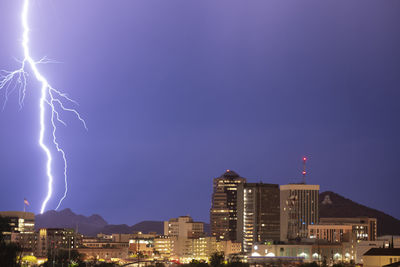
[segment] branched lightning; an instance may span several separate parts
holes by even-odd
[[[40,126],[38,142],[39,146],[44,152],[46,156],[46,173],[48,180],[48,185],[47,194],[41,206],[41,214],[46,208],[46,206],[52,195],[53,189],[52,187],[54,178],[52,171],[52,165],[53,157],[49,148],[45,142],[46,124],[45,120],[46,108],[49,108],[50,116],[49,124],[51,124],[52,130],[52,142],[57,151],[61,154],[64,166],[64,178],[65,188],[64,193],[56,208],[57,210],[68,193],[67,172],[67,160],[65,152],[60,146],[56,136],[57,126],[57,122],[66,126],[66,124],[61,118],[59,111],[64,111],[73,113],[81,122],[87,130],[85,121],[75,109],[67,107],[65,103],[70,104],[77,104],[76,102],[63,93],[51,86],[45,77],[38,70],[37,65],[41,64],[52,63],[53,61],[43,58],[38,61],[34,61],[30,54],[29,43],[29,32],[30,30],[28,22],[29,0],[23,0],[23,6],[21,16],[21,21],[23,29],[22,45],[24,56],[19,69],[12,71],[0,71],[0,90],[4,89],[5,95],[5,100],[3,106],[3,110],[8,100],[8,96],[18,89],[18,101],[21,108],[22,108],[26,94],[28,73],[27,69],[29,66],[36,79],[40,82],[41,86],[39,104],[39,116]]]

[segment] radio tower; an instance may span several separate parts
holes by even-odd
[[[302,172],[303,182],[301,183],[305,184],[306,182],[305,183],[306,169],[306,164],[307,158],[305,157],[303,157],[303,170]]]

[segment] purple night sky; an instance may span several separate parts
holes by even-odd
[[[32,54],[36,60],[45,55],[61,63],[40,66],[52,85],[67,93],[81,104],[77,108],[85,118],[89,129],[88,133],[72,115],[63,116],[69,127],[60,126],[60,139],[69,159],[69,193],[61,208],[70,208],[75,212],[87,215],[98,213],[111,223],[133,224],[145,219],[160,220],[188,214],[199,220],[208,221],[213,178],[230,168],[253,182],[278,183],[301,182],[302,155],[309,157],[307,182],[321,185],[321,191],[331,190],[360,203],[381,210],[400,219],[398,196],[400,185],[400,1],[338,0],[107,0],[32,0],[30,14]],[[11,96],[4,111],[0,113],[0,210],[22,210],[24,196],[31,202],[30,210],[37,214],[46,193],[45,156],[38,146],[38,84],[31,75],[25,106],[19,111],[17,95]],[[0,69],[12,70],[18,67],[17,59],[22,59],[20,15],[22,0],[1,0],[0,5]],[[61,157],[57,157],[55,193],[47,208],[54,208],[63,192]]]

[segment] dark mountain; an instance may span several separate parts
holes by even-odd
[[[319,199],[319,211],[320,217],[360,217],[364,216],[376,218],[377,220],[377,228],[378,236],[383,235],[400,235],[400,220],[397,219],[380,211],[365,206],[357,203],[340,195],[330,191],[327,191],[320,194]]]
[[[53,210],[45,212],[44,214],[39,214],[35,216],[35,225],[36,229],[43,228],[72,228],[85,235],[93,236],[99,233],[111,234],[112,233],[131,233],[136,231],[140,231],[146,233],[151,232],[155,232],[159,234],[163,234],[163,221],[144,221],[129,227],[127,224],[115,225],[109,225],[100,215],[92,215],[88,217],[76,214],[69,209],[65,209],[58,212]]]
[[[44,214],[39,214],[35,216],[35,228],[71,228],[75,229],[84,234],[88,233],[92,233],[97,231],[101,229],[107,225],[107,223],[101,216],[97,215],[92,215],[88,217],[82,215],[78,215],[74,213],[69,209],[65,209],[58,212],[53,210],[45,212]]]

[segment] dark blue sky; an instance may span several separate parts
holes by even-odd
[[[86,120],[89,128],[87,133],[71,115],[64,115],[69,127],[60,130],[60,140],[68,155],[70,191],[62,207],[87,215],[99,212],[108,222],[133,224],[144,219],[159,220],[181,215],[191,215],[197,220],[208,221],[213,178],[230,168],[251,181],[282,184],[301,181],[301,156],[309,156],[307,182],[321,184],[321,191],[332,190],[362,204],[381,210],[399,218],[398,194],[400,186],[400,123],[400,2],[396,0],[375,1],[363,0],[308,1],[284,0],[31,0],[32,55],[37,59],[45,55],[62,63],[40,66],[52,85],[66,92],[80,103],[79,110]],[[31,202],[31,211],[38,212],[46,193],[45,158],[37,144],[38,132],[38,84],[31,78],[24,109],[18,110],[17,94],[13,96],[0,116],[0,210],[21,210],[24,196]],[[0,1],[0,69],[12,69],[18,66],[14,58],[22,58],[20,16],[21,0]],[[61,165],[56,163],[57,177],[55,194],[48,207],[54,208],[62,193]]]

